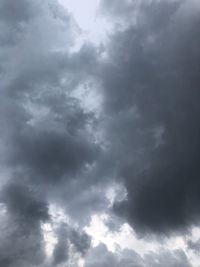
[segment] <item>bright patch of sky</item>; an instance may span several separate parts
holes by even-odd
[[[109,215],[105,214],[97,214],[92,216],[90,224],[86,228],[85,226],[85,230],[92,238],[92,246],[95,247],[102,243],[106,245],[109,251],[116,252],[119,250],[128,249],[133,250],[143,257],[144,255],[152,252],[156,253],[165,249],[173,251],[174,250],[183,250],[192,264],[197,267],[200,267],[200,254],[198,254],[188,248],[187,241],[190,240],[194,242],[200,238],[200,227],[195,227],[191,229],[191,235],[185,236],[175,236],[167,239],[163,239],[163,243],[158,240],[146,240],[142,238],[138,238],[136,234],[132,228],[126,223],[122,224],[119,231],[114,232],[110,232],[106,224],[107,220],[109,220]]]
[[[159,250],[166,249],[173,250],[182,249],[186,254],[190,261],[194,266],[199,267],[200,255],[193,252],[192,250],[188,249],[187,242],[189,240],[196,242],[200,237],[200,228],[196,227],[192,228],[191,235],[185,236],[175,236],[168,239],[167,238],[160,242],[160,240],[152,240],[150,241],[143,238],[138,238],[136,234],[132,228],[126,223],[122,224],[119,230],[115,231],[110,231],[107,225],[109,218],[109,214],[94,214],[91,219],[90,223],[84,229],[87,234],[92,237],[92,247],[95,247],[102,243],[106,245],[109,251],[116,252],[119,250],[127,249],[131,249],[135,251],[142,256],[150,252],[155,252],[156,254]],[[57,207],[51,206],[50,211],[52,218],[52,223],[43,224],[42,228],[44,239],[46,246],[46,253],[50,258],[57,243],[57,238],[55,232],[57,228],[63,223],[70,223],[71,226],[74,223],[66,216],[65,212]],[[78,266],[84,266],[84,260],[80,258]]]
[[[78,25],[82,31],[81,39],[79,39],[79,42],[88,41],[98,45],[105,42],[106,40],[107,35],[111,28],[111,26],[108,22],[99,12],[99,0],[87,0],[87,2],[78,0],[59,0],[60,4],[64,6],[68,11],[71,15],[72,14]]]
[[[69,13],[73,16],[76,22],[81,30],[80,34],[77,38],[74,45],[70,50],[72,52],[79,50],[83,43],[88,42],[92,43],[94,45],[99,47],[99,52],[102,59],[106,58],[106,52],[104,48],[106,43],[109,32],[111,31],[112,25],[100,14],[99,9],[100,0],[87,0],[87,2],[78,0],[58,0],[60,4],[66,8]],[[102,97],[100,93],[100,88],[96,81],[87,81],[80,86],[73,92],[73,96],[81,100],[82,107],[87,111],[93,111],[99,117],[101,110]]]
[[[72,96],[77,98],[79,100],[82,107],[86,112],[94,112],[97,116],[101,113],[102,95],[100,94],[101,90],[100,85],[98,85],[97,81],[89,80],[79,86],[72,92]]]
[[[95,214],[97,215],[92,216],[92,218],[89,226],[85,227],[85,231],[91,236],[92,236],[92,243],[93,247],[97,247],[100,243],[104,243],[110,251],[115,252],[118,248],[123,249],[133,249],[138,253],[141,255],[148,252],[149,251],[156,251],[157,246],[151,242],[147,243],[142,240],[137,239],[135,234],[130,226],[126,223],[122,224],[122,225],[119,230],[120,231],[113,232],[109,231],[109,229],[106,225],[107,220],[109,220],[109,216],[106,214],[99,214],[101,215]]]

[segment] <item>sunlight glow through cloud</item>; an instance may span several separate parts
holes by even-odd
[[[87,3],[83,1],[77,0],[59,0],[60,4],[62,5],[72,14],[81,30],[82,30],[82,39],[85,40],[89,41],[97,45],[103,43],[106,39],[106,37],[111,28],[111,26],[105,18],[99,14],[99,0],[88,0]]]

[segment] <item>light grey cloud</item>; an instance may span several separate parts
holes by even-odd
[[[105,245],[101,244],[99,246],[90,251],[86,258],[86,262],[85,267],[95,267],[93,266],[104,267],[111,266],[116,267],[120,266],[129,267],[144,267],[148,266],[155,267],[162,267],[166,266],[175,267],[189,267],[191,266],[185,254],[182,250],[176,250],[172,251],[164,250],[157,253],[152,252],[152,253],[147,254],[142,257],[138,254],[132,250],[120,250],[114,253],[108,251]]]
[[[196,253],[199,254],[200,252],[200,240],[199,239],[195,241],[191,240],[188,240],[187,244],[189,249],[190,249]]]

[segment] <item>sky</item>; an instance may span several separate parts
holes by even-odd
[[[7,267],[200,267],[200,95],[199,91],[200,83],[200,4],[198,0],[17,0],[0,0],[0,188],[0,266]]]

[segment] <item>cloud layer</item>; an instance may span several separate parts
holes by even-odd
[[[0,4],[0,121],[1,125],[0,136],[0,222],[2,234],[0,238],[0,265],[7,267],[31,266],[79,266],[79,262],[85,258],[84,267],[102,266],[191,266],[189,251],[197,252],[200,241],[187,240],[189,232],[194,225],[199,226],[200,185],[199,178],[200,174],[199,139],[200,132],[199,107],[200,93],[199,63],[200,57],[199,20],[200,6],[198,1],[155,1],[120,1],[116,0],[100,1],[98,13],[112,25],[112,30],[99,47],[89,40],[79,43],[83,32],[71,14],[56,1],[3,0]],[[94,214],[107,214],[112,225],[109,231],[117,232],[121,224],[127,223],[143,238],[161,238],[178,234],[185,238],[185,247],[174,249],[164,248],[141,256],[133,250],[118,250],[111,252],[102,244],[94,248],[90,237],[84,231]],[[52,252],[48,252],[43,225],[50,225],[56,240]],[[52,213],[52,207],[63,212],[61,218]],[[91,101],[91,94],[95,95]]]
[[[142,230],[150,230],[158,232],[164,232],[183,228],[193,223],[198,223],[199,189],[199,126],[198,109],[199,97],[198,91],[199,83],[199,51],[198,26],[199,6],[195,9],[194,3],[168,2],[154,2],[140,6],[142,14],[134,25],[128,25],[125,30],[119,31],[113,36],[109,49],[109,59],[102,69],[102,75],[105,91],[104,111],[109,120],[107,124],[107,133],[112,149],[111,153],[116,164],[118,179],[123,179],[128,193],[128,199],[122,203],[116,203],[115,210],[128,218],[129,222]],[[115,14],[121,13],[117,3]]]

